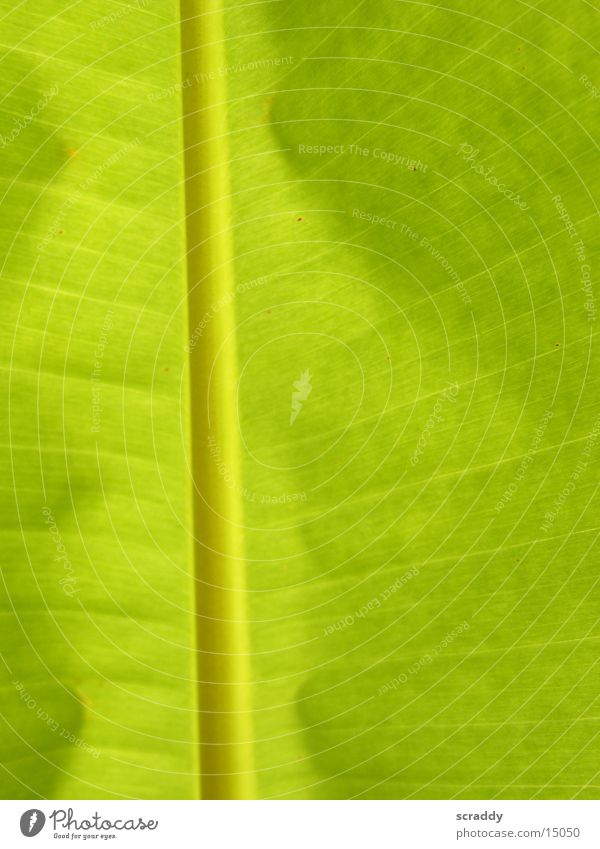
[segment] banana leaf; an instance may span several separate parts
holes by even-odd
[[[598,501],[595,469],[600,435],[593,271],[598,254],[597,193],[598,64],[591,38],[598,11],[589,3],[363,2],[172,0],[3,2],[1,8],[0,202],[2,439],[1,744],[0,797],[25,799],[364,798],[596,798],[598,789]]]

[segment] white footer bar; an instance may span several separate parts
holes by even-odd
[[[600,849],[600,803],[593,801],[274,801],[248,802],[177,801],[0,801],[0,847],[87,845],[139,846],[175,848],[236,849],[331,849],[370,849],[374,847],[406,849],[439,849],[445,847],[538,847],[584,849]]]

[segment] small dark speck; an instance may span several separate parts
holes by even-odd
[[[59,235],[62,235],[64,232],[64,230],[60,229],[57,231]]]
[[[169,372],[170,370],[170,368],[168,367],[164,367],[163,371],[165,372]]]
[[[557,348],[560,347],[559,343],[555,343],[555,347]]]
[[[301,222],[305,219],[301,216],[300,215],[297,219],[296,218],[297,222]]]

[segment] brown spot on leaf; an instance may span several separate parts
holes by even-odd
[[[271,117],[273,100],[273,95],[269,95],[265,100],[265,106],[263,118],[264,121],[270,121]]]

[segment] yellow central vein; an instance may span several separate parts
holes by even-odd
[[[221,0],[181,0],[182,79],[186,190],[190,389],[192,458],[194,479],[194,509],[201,797],[211,799],[254,798],[247,625],[245,611],[244,560],[240,488],[231,485],[231,480],[239,480],[240,461],[236,409],[237,360],[235,343],[234,284],[230,223],[227,131],[225,65]]]

